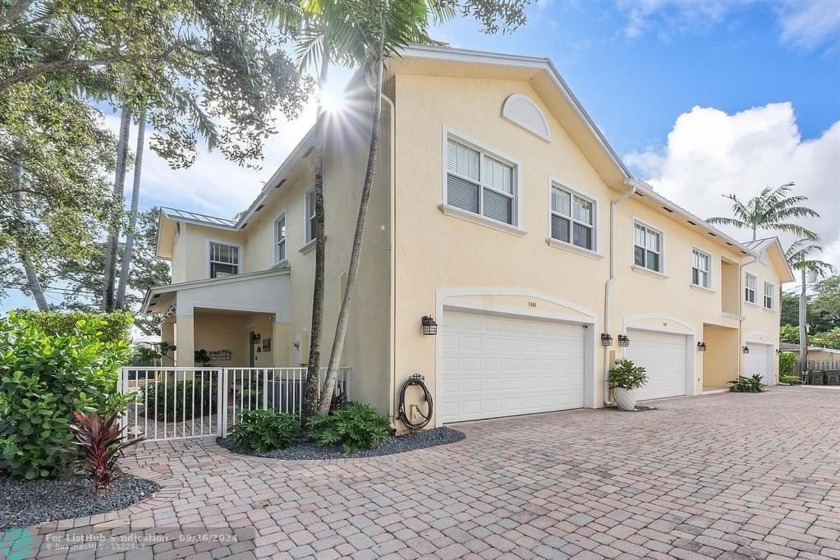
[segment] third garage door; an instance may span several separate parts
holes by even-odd
[[[441,412],[443,423],[579,408],[583,406],[584,367],[584,329],[581,325],[479,313],[446,311],[441,332],[443,349],[442,368],[439,372]]]
[[[648,380],[646,385],[637,390],[637,398],[641,400],[654,399],[686,395],[686,345],[687,337],[683,335],[637,330],[628,330],[630,344],[625,354],[627,358],[646,368]]]

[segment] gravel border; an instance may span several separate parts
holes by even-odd
[[[149,480],[125,474],[111,483],[111,491],[106,495],[96,495],[89,481],[81,477],[74,477],[55,479],[41,479],[29,481],[14,479],[0,471],[0,529],[15,527],[27,527],[50,521],[96,515],[126,508],[150,497],[161,488],[158,484]]]
[[[252,456],[290,460],[320,460],[353,458],[376,457],[406,452],[435,446],[448,444],[463,440],[466,436],[461,432],[445,427],[430,429],[398,437],[392,436],[373,450],[362,450],[349,454],[343,454],[339,446],[324,446],[305,440],[300,440],[288,448],[275,450],[268,453],[243,453],[234,442],[225,438],[217,438],[218,445],[232,452]]]

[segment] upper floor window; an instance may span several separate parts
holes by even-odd
[[[696,249],[692,249],[692,267],[691,271],[692,275],[692,284],[698,286],[706,288],[711,288],[711,259],[710,255]]]
[[[448,205],[515,226],[516,202],[516,173],[515,166],[494,155],[450,138],[447,142],[447,157],[446,168],[447,172],[446,201]]]
[[[275,222],[275,241],[276,245],[275,262],[280,262],[286,260],[286,215],[285,212],[279,215]]]
[[[764,284],[764,308],[773,310],[774,305],[774,290],[775,288],[773,284],[766,282]]]
[[[306,226],[305,241],[307,243],[315,239],[317,230],[317,225],[315,209],[315,190],[313,185],[306,193],[305,198]]]
[[[239,246],[225,244],[217,242],[209,242],[209,251],[210,255],[209,260],[210,278],[217,278],[226,277],[239,274],[240,270],[240,250]]]
[[[749,273],[745,273],[745,301],[755,304],[756,302],[757,277]]]
[[[641,224],[636,223],[634,227],[634,261],[636,266],[643,267],[656,272],[662,272],[663,268],[662,257],[662,234]]]
[[[590,250],[595,250],[595,203],[567,189],[553,185],[551,195],[551,237],[556,240]]]

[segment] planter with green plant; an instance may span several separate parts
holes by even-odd
[[[640,366],[636,366],[631,360],[623,359],[617,361],[615,367],[610,369],[608,379],[610,388],[614,389],[615,399],[619,409],[625,411],[631,411],[635,410],[636,398],[635,390],[643,386],[647,383],[647,378],[646,369]]]

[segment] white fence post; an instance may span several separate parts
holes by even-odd
[[[218,407],[217,430],[218,437],[226,437],[228,428],[227,412],[228,408],[228,398],[229,394],[228,387],[228,376],[229,378],[228,368],[222,368],[219,382],[217,399],[218,401]]]

